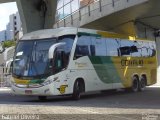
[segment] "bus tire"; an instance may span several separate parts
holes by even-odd
[[[139,89],[139,81],[138,76],[134,76],[133,78],[131,90],[133,92],[137,92]]]
[[[76,83],[75,81],[73,91],[72,98],[75,100],[79,100],[81,98],[81,94],[83,91],[82,90],[84,86],[83,86],[82,82],[79,81],[81,80],[76,80]]]
[[[41,101],[46,101],[47,100],[47,96],[38,96],[38,99]]]
[[[146,86],[146,77],[144,76],[142,76],[139,82],[139,91],[144,91]]]

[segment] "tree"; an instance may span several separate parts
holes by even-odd
[[[12,40],[6,40],[8,41],[4,41],[3,44],[3,48],[6,48],[11,47],[16,45],[16,41]]]

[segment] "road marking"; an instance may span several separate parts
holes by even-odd
[[[135,119],[129,118],[120,116],[114,115],[110,115],[109,113],[109,117],[110,116],[118,118],[121,118],[127,120],[137,120]]]
[[[106,115],[117,118],[119,118],[127,120],[137,120],[135,119],[129,118],[121,116],[108,114],[103,114],[99,112],[88,110],[80,109],[81,111],[93,114]]]
[[[93,114],[101,114],[101,113],[94,111],[82,109],[79,110],[81,111]]]

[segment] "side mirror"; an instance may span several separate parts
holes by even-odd
[[[62,42],[61,43],[57,43],[52,45],[49,49],[48,56],[49,54],[48,58],[49,56],[49,59],[53,59],[54,53],[54,52],[57,47],[63,46],[67,43]]]

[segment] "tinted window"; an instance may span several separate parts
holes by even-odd
[[[156,54],[156,46],[155,42],[149,42],[149,56],[155,56]]]
[[[66,43],[64,47],[65,52],[64,50],[64,52],[69,55],[71,51],[72,47],[74,41],[75,35],[68,35],[70,36],[65,36],[59,37],[59,41],[61,42],[65,42]]]
[[[119,55],[118,51],[119,47],[119,40],[116,39],[106,38],[107,50],[107,56],[118,56]]]
[[[75,37],[75,35],[69,35],[65,36],[59,37],[59,42],[65,42],[66,44],[64,46],[60,47],[59,48],[61,52],[58,54],[59,51],[57,49],[57,55],[61,56],[62,68],[68,67],[67,66],[69,62],[69,59],[71,51]],[[56,56],[59,58],[61,57]]]
[[[138,42],[137,41],[133,41],[134,45],[135,47],[136,45],[137,51],[133,52],[132,52],[131,56],[134,57],[141,57],[142,55],[141,47],[140,46]]]
[[[141,52],[141,56],[144,57],[155,56],[156,52],[156,50],[155,43],[150,41],[138,41],[137,43],[139,44],[139,48]]]
[[[137,43],[133,41],[127,40],[121,40],[120,45],[119,52],[120,50],[120,55],[123,56],[140,56],[141,55],[140,52],[141,52],[137,47]]]
[[[90,55],[90,51],[91,41],[89,36],[79,36],[76,47],[75,53],[75,57],[78,58],[84,56],[89,56]]]
[[[95,54],[95,56],[106,56],[107,55],[107,49],[106,49],[106,39],[105,38],[96,38],[96,37],[92,37],[92,46],[91,47],[92,54],[94,50],[94,54]],[[93,54],[92,55],[93,55]]]
[[[78,43],[77,41],[76,51],[75,53],[76,57],[89,56],[127,56],[138,57],[142,57],[155,56],[156,52],[155,47],[155,43],[150,41],[138,41],[122,40],[111,38],[101,38],[93,36],[79,36]]]

